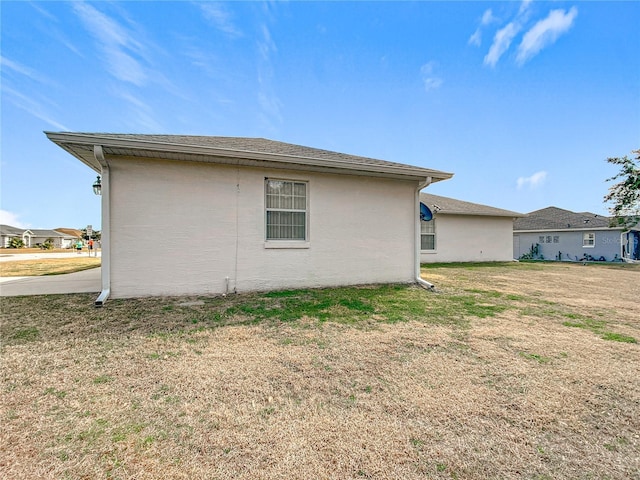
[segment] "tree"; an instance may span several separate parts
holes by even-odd
[[[90,238],[87,234],[87,229],[85,228],[81,228],[83,229],[80,229],[82,233],[82,238],[85,240],[93,239],[97,241],[101,241],[101,231],[92,230],[92,234]]]
[[[623,226],[628,229],[640,223],[640,149],[631,152],[636,158],[620,157],[607,158],[607,162],[612,164],[621,166],[620,172],[616,175],[606,180],[609,181],[621,180],[609,188],[609,193],[604,197],[604,201],[613,204],[609,209],[610,213],[614,216],[614,223]]]

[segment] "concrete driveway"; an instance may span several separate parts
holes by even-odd
[[[0,278],[0,297],[9,296],[35,295],[52,294],[85,293],[99,293],[101,290],[101,268],[93,268],[88,270],[67,274],[46,276],[28,277],[4,277]]]

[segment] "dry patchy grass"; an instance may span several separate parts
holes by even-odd
[[[71,273],[101,266],[101,258],[84,256],[78,256],[78,258],[48,258],[16,261],[0,262],[0,276],[5,277],[51,275]]]
[[[360,478],[393,479],[444,478],[640,478],[640,393],[639,366],[640,310],[638,302],[640,272],[637,268],[551,264],[507,264],[486,266],[433,266],[423,269],[424,277],[439,285],[437,294],[406,285],[242,295],[224,298],[165,298],[109,301],[103,309],[93,309],[89,295],[2,298],[2,354],[0,404],[0,478],[183,478],[187,479]]]
[[[68,248],[66,249],[60,248],[48,249],[50,250],[33,247],[28,248],[0,248],[0,254],[5,255],[19,255],[26,254],[59,253],[66,253],[75,252],[75,249]]]

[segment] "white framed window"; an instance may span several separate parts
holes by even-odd
[[[426,251],[434,251],[436,248],[436,244],[435,219],[428,221],[421,221],[421,250]]]
[[[595,247],[595,233],[589,232],[585,232],[583,235],[583,247],[587,247],[587,248],[591,247]]]
[[[545,243],[545,236],[539,236],[539,242],[537,243]]]
[[[308,229],[307,201],[308,186],[307,182],[273,179],[265,178],[265,206],[266,228],[265,237],[267,241],[307,241]]]
[[[554,236],[553,237],[553,243],[559,243],[559,238],[561,238],[557,235],[556,235]]]

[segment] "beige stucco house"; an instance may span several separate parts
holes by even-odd
[[[512,260],[513,244],[513,220],[524,215],[516,212],[421,192],[420,201],[430,209],[433,214],[433,219],[429,221],[421,221],[421,252],[420,257],[422,263],[446,262],[473,262],[506,261]]]
[[[420,243],[419,191],[431,183],[451,178],[450,173],[257,138],[114,134],[60,133],[46,132],[47,137],[101,175],[102,201],[102,291],[95,304],[100,305],[107,298],[171,295],[201,295],[263,290],[391,282],[419,282]]]

